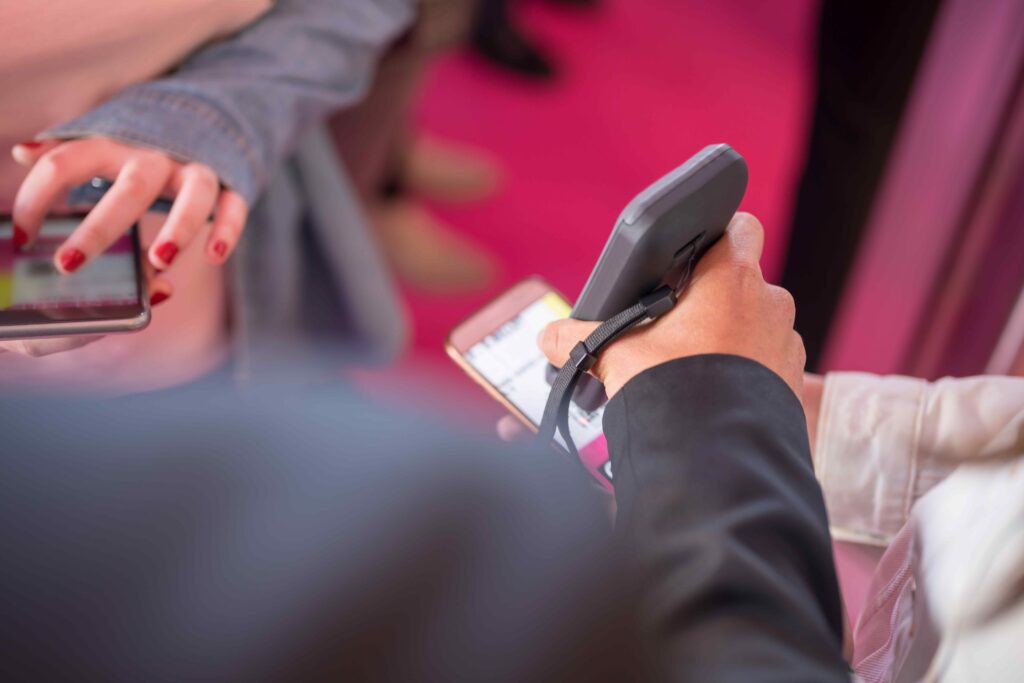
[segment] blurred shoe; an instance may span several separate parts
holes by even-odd
[[[401,174],[403,187],[410,192],[428,199],[451,203],[463,203],[481,200],[494,193],[500,183],[501,175],[500,167],[496,161],[484,152],[422,135],[411,144],[406,156]]]
[[[401,199],[380,204],[369,210],[369,216],[378,231],[384,251],[393,265],[399,277],[412,286],[430,292],[451,294],[474,291],[484,288],[490,281],[496,269],[494,259],[478,246],[465,239],[433,216],[422,206],[412,200]]]
[[[521,32],[508,23],[491,26],[480,26],[472,41],[475,50],[483,57],[496,65],[534,79],[543,80],[552,78],[555,74],[555,69],[552,61],[539,46],[534,43]]]

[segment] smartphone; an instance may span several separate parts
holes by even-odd
[[[35,243],[26,248],[15,247],[13,240],[13,225],[9,217],[0,217],[0,339],[25,338],[87,334],[105,334],[140,330],[150,322],[149,301],[142,266],[138,227],[134,227],[103,253],[72,274],[62,274],[54,266],[54,255],[57,249],[81,222],[85,214],[47,218]]]
[[[538,334],[551,322],[568,317],[572,306],[562,295],[541,278],[531,277],[516,284],[452,330],[446,343],[446,351],[466,372],[534,432],[539,428],[550,389],[546,374],[548,362],[537,345]],[[569,413],[570,431],[584,465],[607,488],[611,488],[612,475],[602,423],[604,406],[589,411],[572,402]],[[565,446],[559,434],[558,444]]]

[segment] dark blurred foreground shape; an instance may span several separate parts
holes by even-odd
[[[592,497],[590,486],[562,461],[447,432],[424,418],[372,409],[341,390],[298,391],[280,388],[243,395],[226,388],[111,402],[40,400],[3,403],[4,475],[0,484],[0,681],[264,681],[365,680],[508,681],[625,680],[629,657],[628,621],[615,611],[608,517]]]
[[[523,450],[440,428],[436,417],[374,407],[337,387],[200,388],[114,401],[0,399],[4,473],[0,485],[0,681],[24,681],[436,681],[543,682],[680,680],[738,683],[785,680],[844,681],[841,609],[824,504],[812,471],[804,417],[798,400],[781,378],[750,359],[709,354],[672,361],[632,379],[608,405],[605,421],[616,477],[618,511],[614,543],[606,507],[581,469],[549,451]]]

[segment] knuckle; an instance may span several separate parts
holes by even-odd
[[[119,175],[117,182],[121,185],[124,192],[130,195],[135,196],[147,193],[152,185],[151,174],[144,166],[133,165],[124,168]]]
[[[139,149],[133,157],[141,164],[158,171],[168,172],[174,163],[174,161],[168,155],[161,151],[153,149]]]
[[[37,163],[34,170],[46,182],[57,182],[67,173],[69,158],[67,153],[62,147],[45,154]]]
[[[734,260],[731,265],[735,277],[740,284],[746,286],[755,286],[763,283],[763,275],[761,270],[759,264],[744,260]]]
[[[793,333],[793,344],[796,350],[796,351],[800,366],[803,367],[806,363],[806,350],[801,335],[795,331]]]
[[[219,189],[219,179],[215,172],[210,168],[203,164],[190,164],[191,173],[195,181],[201,189],[211,194],[215,194]]]
[[[546,354],[551,355],[555,355],[560,351],[563,335],[562,326],[556,322],[548,325],[544,331],[542,339],[542,347]]]
[[[773,293],[781,310],[788,316],[795,317],[796,308],[794,296],[787,290],[781,287],[776,286],[772,286]]]

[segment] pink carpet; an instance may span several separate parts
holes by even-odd
[[[748,159],[751,182],[742,208],[756,213],[766,225],[768,240],[763,264],[769,276],[777,273],[789,217],[792,192],[802,159],[809,101],[815,3],[807,0],[762,4],[743,1],[605,0],[596,11],[562,9],[538,2],[523,2],[522,20],[557,57],[561,73],[556,83],[538,85],[501,73],[463,53],[441,60],[429,74],[416,117],[430,133],[487,149],[504,163],[506,182],[498,195],[475,206],[434,208],[442,218],[495,253],[502,269],[490,289],[470,296],[442,297],[406,292],[415,329],[409,364],[442,377],[453,390],[470,383],[443,357],[442,342],[451,327],[506,287],[527,275],[540,274],[571,298],[577,295],[622,206],[649,183],[709,143],[728,142]]]

